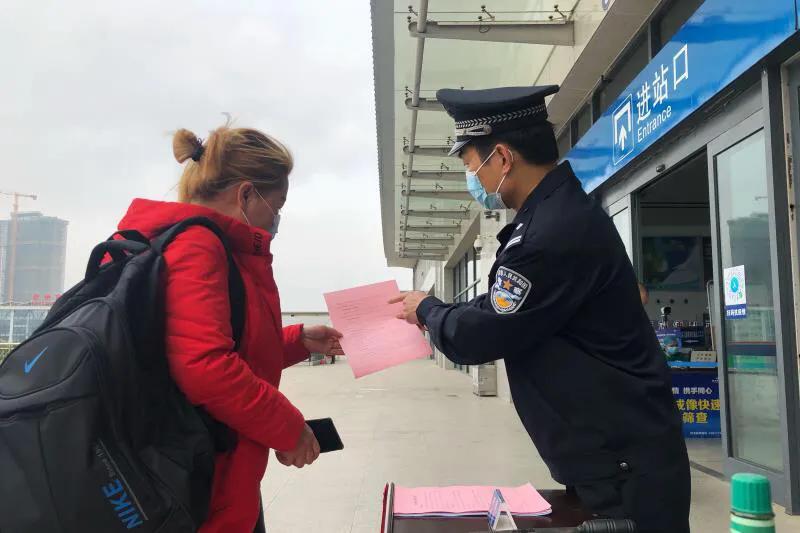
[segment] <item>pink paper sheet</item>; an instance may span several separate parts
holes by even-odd
[[[340,342],[356,378],[364,376],[411,360],[429,356],[432,352],[431,348],[419,328],[395,317],[402,311],[402,303],[390,305],[387,301],[401,294],[395,281],[389,281],[324,294],[332,325],[344,335]]]
[[[494,490],[499,488],[512,514],[519,515],[540,515],[549,513],[552,507],[534,488],[530,483],[517,487],[465,486],[407,488],[396,486],[394,496],[394,514],[399,515],[478,515],[487,513],[492,500]]]

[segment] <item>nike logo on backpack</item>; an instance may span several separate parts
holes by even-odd
[[[38,355],[31,360],[30,361],[26,361],[24,365],[24,371],[26,374],[30,373],[32,369],[37,362],[40,358],[45,353],[48,348],[47,346],[46,348],[41,351]]]

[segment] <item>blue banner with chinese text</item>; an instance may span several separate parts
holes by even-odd
[[[683,434],[685,438],[721,438],[721,427],[719,385],[717,372],[672,371],[672,392],[683,421]]]
[[[761,0],[757,2],[741,0],[706,0],[695,13],[603,114],[566,156],[587,191],[592,191],[759,61],[796,31],[796,8],[794,0]]]

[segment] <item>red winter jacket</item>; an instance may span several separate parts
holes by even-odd
[[[166,351],[172,375],[177,384],[192,403],[202,406],[213,416],[238,432],[238,445],[232,452],[217,455],[209,518],[200,531],[204,533],[221,532],[229,533],[252,532],[259,514],[260,484],[266,468],[269,448],[284,451],[292,450],[299,439],[304,423],[304,417],[278,389],[282,370],[303,360],[309,356],[301,341],[302,326],[282,327],[278,290],[273,277],[270,244],[272,237],[268,232],[251,227],[208,208],[190,204],[151,201],[136,199],[119,225],[119,229],[136,229],[150,237],[167,227],[192,216],[205,216],[214,221],[227,235],[244,282],[246,297],[245,327],[238,352],[234,352],[230,320],[227,259],[223,246],[214,234],[202,227],[192,227],[176,238],[166,251]]]

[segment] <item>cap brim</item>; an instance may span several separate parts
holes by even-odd
[[[463,148],[463,147],[471,141],[471,139],[466,139],[468,140],[459,141],[455,142],[448,154],[448,156],[453,156],[451,155],[458,154]]]

